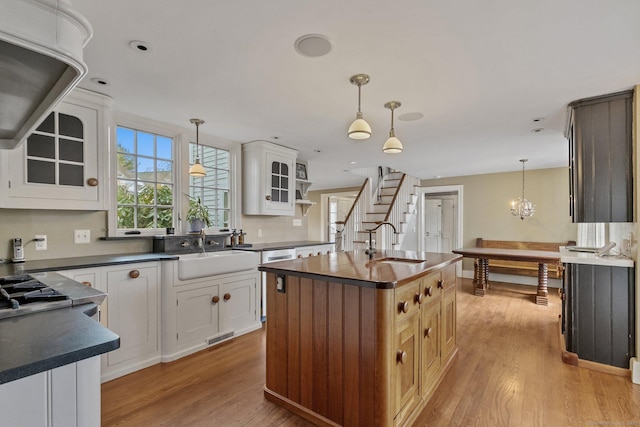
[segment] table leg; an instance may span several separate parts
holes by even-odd
[[[486,292],[488,279],[488,259],[479,258],[476,265],[476,269],[475,274],[477,278],[475,285],[475,296],[484,296]]]
[[[536,299],[536,304],[541,305],[548,305],[548,290],[547,286],[548,278],[548,267],[546,263],[539,263],[538,272],[538,285]]]

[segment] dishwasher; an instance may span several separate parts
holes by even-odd
[[[285,260],[290,260],[296,258],[296,252],[295,248],[290,248],[288,249],[282,249],[262,251],[260,260],[261,264],[265,264]],[[266,295],[266,272],[261,272],[261,319],[263,323],[266,319],[267,306]]]

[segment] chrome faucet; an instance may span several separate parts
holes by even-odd
[[[200,236],[197,240],[196,246],[201,248],[204,255],[205,254],[206,254],[205,248],[205,244],[206,234],[204,229],[201,229],[199,235]]]
[[[396,243],[395,241],[397,238],[397,231],[395,227],[392,223],[388,222],[381,222],[375,228],[364,230],[369,233],[369,247],[365,249],[365,254],[369,255],[369,259],[372,259],[374,254],[376,253],[376,249],[374,246],[372,238],[372,233],[382,226],[385,225],[390,225],[394,232],[394,244]]]

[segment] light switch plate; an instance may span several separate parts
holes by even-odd
[[[74,244],[86,244],[90,243],[90,230],[74,230]]]

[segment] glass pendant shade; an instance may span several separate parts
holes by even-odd
[[[201,164],[199,158],[196,158],[195,162],[189,169],[189,175],[191,176],[198,177],[202,177],[206,176],[206,173],[204,168]]]
[[[369,124],[362,118],[362,113],[358,111],[356,120],[350,125],[348,132],[348,136],[353,139],[366,139],[370,137],[372,132],[371,133],[371,128]]]
[[[516,201],[511,201],[511,212],[513,216],[516,216],[523,220],[528,217],[533,216],[535,212],[535,206],[532,202],[525,198],[525,163],[529,159],[522,159],[518,160],[522,163],[522,195],[518,197]]]
[[[200,162],[199,155],[199,126],[205,122],[203,120],[194,118],[195,119],[190,119],[190,122],[196,125],[196,157],[195,162],[189,169],[189,175],[196,177],[203,177],[207,175],[204,168]]]

